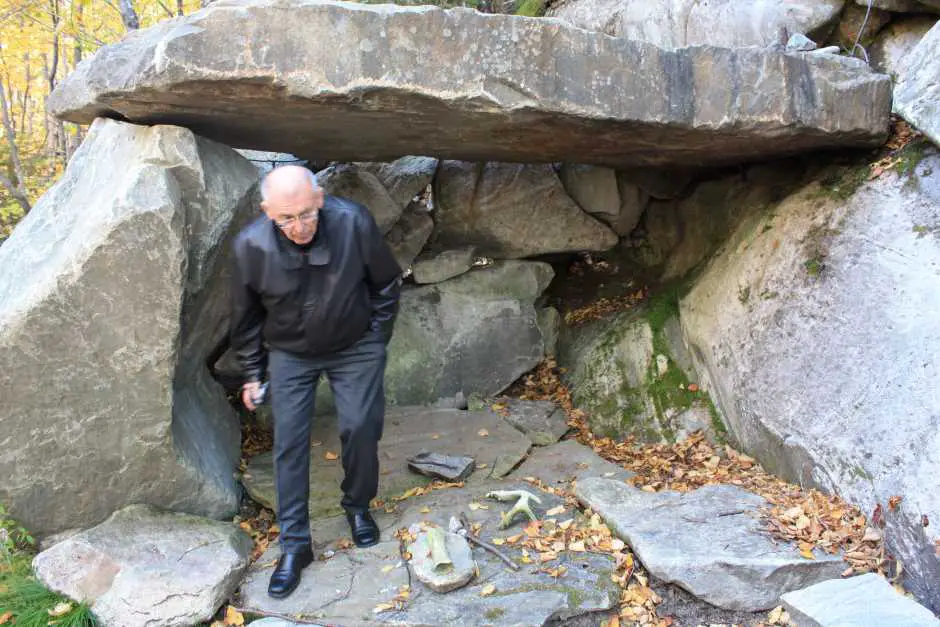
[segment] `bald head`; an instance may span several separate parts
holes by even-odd
[[[286,236],[297,244],[305,244],[312,241],[317,229],[319,209],[323,206],[325,198],[323,190],[319,187],[311,170],[298,166],[283,166],[268,173],[262,181],[261,188],[262,201],[261,208]]]
[[[276,168],[267,174],[261,182],[261,192],[262,200],[266,200],[273,195],[294,196],[305,193],[315,192],[320,189],[313,172],[301,166],[289,165]]]

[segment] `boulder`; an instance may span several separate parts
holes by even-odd
[[[499,258],[517,258],[549,253],[587,250],[602,251],[617,245],[617,236],[610,229],[586,213],[570,198],[550,165],[537,165],[498,163],[473,163],[454,161],[443,161],[435,181],[434,197],[436,205],[434,242],[437,247],[457,247],[468,244],[476,246],[477,254]]]
[[[921,15],[914,15],[894,20],[880,33],[869,52],[872,66],[879,71],[896,77],[900,75],[904,60],[926,34],[938,21],[936,17]]]
[[[675,584],[710,604],[726,609],[752,611],[766,610],[775,607],[781,594],[839,576],[845,565],[841,558],[818,553],[813,560],[803,558],[796,544],[776,541],[768,536],[757,517],[758,510],[768,504],[763,498],[731,485],[711,485],[686,493],[668,492],[648,493],[616,480],[595,477],[580,480],[575,488],[575,494],[582,503],[600,515],[615,534],[627,542],[650,574],[664,581]]]
[[[855,4],[866,8],[871,1],[871,7],[887,11],[902,13],[913,13],[936,12],[940,7],[940,0],[854,0]]]
[[[555,307],[545,307],[537,311],[537,323],[543,340],[545,357],[555,357],[557,352],[557,342],[562,322],[561,315]]]
[[[417,260],[414,265],[413,274],[415,282],[421,284],[438,283],[460,275],[470,270],[473,266],[475,255],[475,247],[467,246],[457,249],[446,250],[436,253],[430,253]]]
[[[391,197],[388,191],[376,175],[354,164],[336,164],[316,173],[318,184],[329,194],[342,197],[360,203],[372,213],[381,232],[386,235],[401,217],[404,207]]]
[[[706,166],[829,147],[878,145],[885,140],[890,109],[890,79],[871,73],[864,62],[830,55],[806,55],[759,47],[739,48],[741,37],[719,38],[728,23],[753,24],[762,44],[778,36],[779,22],[808,34],[834,17],[844,0],[760,1],[752,11],[738,11],[738,0],[703,3],[684,0],[683,5],[722,6],[713,20],[698,12],[674,12],[644,0],[633,2],[643,21],[664,15],[707,33],[697,46],[675,50],[642,41],[624,31],[623,38],[603,36],[559,21],[489,14],[461,8],[404,7],[312,0],[220,0],[203,10],[138,31],[98,51],[58,84],[49,101],[50,111],[70,121],[87,124],[96,117],[179,124],[231,146],[293,153],[315,161],[385,161],[407,155],[428,154],[447,159],[535,163],[573,162],[618,167],[685,164]],[[776,17],[781,13],[819,15],[807,21]]]
[[[891,19],[891,12],[875,8],[869,9],[850,2],[843,12],[836,30],[833,43],[837,43],[844,50],[851,51],[856,42],[866,48],[870,46],[879,32]]]
[[[655,200],[649,203],[643,218],[641,235],[633,242],[634,256],[641,265],[657,269],[663,282],[683,277],[712,255],[726,239],[735,226],[747,218],[772,206],[791,189],[799,183],[802,170],[797,163],[783,162],[752,167],[734,173],[715,176],[700,182],[684,197],[669,201]]]
[[[589,477],[611,478],[620,481],[625,481],[633,477],[635,473],[603,458],[589,447],[571,438],[550,446],[535,448],[520,466],[511,474],[509,478],[535,477],[550,486],[569,488],[572,481],[577,482]]]
[[[580,164],[564,163],[559,172],[559,177],[567,193],[584,211],[610,225],[620,215],[620,199],[617,184],[616,170],[609,168]]]
[[[251,538],[231,523],[217,522],[195,516],[161,511],[147,505],[131,505],[117,512],[101,524],[73,536],[38,554],[32,562],[37,577],[45,586],[77,601],[89,604],[101,625],[117,627],[184,626],[211,620],[216,611],[233,593],[247,567],[252,544]]]
[[[940,520],[940,434],[937,427],[940,333],[940,318],[924,312],[940,311],[937,271],[940,260],[940,157],[917,143],[901,154],[906,175],[890,169],[871,182],[868,162],[824,171],[816,179],[785,198],[761,218],[742,223],[680,303],[680,323],[703,384],[712,392],[734,440],[768,470],[798,483],[837,493],[870,516],[878,505],[885,511],[887,549],[904,564],[905,584],[929,608],[940,611],[940,556],[936,556],[937,525],[924,523]],[[893,512],[887,501],[895,494],[904,498]]]
[[[468,272],[444,282],[404,290],[393,336],[388,348],[388,363],[386,373],[386,399],[392,404],[431,404],[442,398],[451,398],[458,392],[487,396],[497,394],[543,359],[544,348],[533,305],[554,274],[549,264],[538,262],[507,261]]]
[[[406,208],[399,219],[385,235],[385,239],[401,269],[408,269],[424,247],[433,232],[434,224],[426,205],[422,202],[414,202]]]
[[[438,159],[430,157],[412,156],[407,156],[388,163],[373,163],[365,162],[357,164],[361,168],[375,175],[388,191],[389,195],[402,207],[406,207],[422,192],[430,185],[438,164]]]
[[[835,23],[846,0],[720,0],[708,2],[687,0],[567,0],[548,10],[548,16],[560,18],[576,26],[620,37],[647,42],[666,48],[681,48],[687,46],[709,45],[726,47],[767,46],[777,43],[786,44],[786,36],[780,41],[780,31],[806,34],[813,38],[826,35]]]
[[[894,107],[896,112],[931,139],[934,143],[940,145],[940,68],[935,59],[940,58],[940,23],[936,23],[905,58],[902,68],[898,72],[897,83],[894,94]]]
[[[505,419],[514,427],[529,438],[534,446],[550,446],[562,438],[569,430],[565,413],[551,401],[530,401],[514,399],[510,399],[504,403],[506,407]]]
[[[253,163],[262,176],[266,174],[275,168],[284,165],[307,165],[306,161],[288,153],[281,153],[277,152],[243,149],[235,151]]]
[[[940,620],[924,607],[899,593],[882,577],[873,573],[845,579],[833,579],[782,595],[781,600],[792,620],[799,627],[837,627],[843,625],[866,626],[895,625],[909,627],[940,627]]]
[[[239,424],[222,388],[210,376],[205,360],[227,333],[229,244],[239,226],[257,211],[247,201],[257,180],[257,169],[231,149],[172,126],[145,127],[101,119],[95,122],[61,178],[36,204],[0,249],[0,445],[0,502],[7,503],[13,516],[38,534],[95,524],[129,503],[143,502],[211,517],[230,517],[238,505],[238,489],[233,474],[239,462]]]

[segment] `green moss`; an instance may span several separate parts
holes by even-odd
[[[912,228],[912,232],[916,233],[918,238],[922,238],[930,232],[930,228],[924,225],[914,225]]]
[[[854,195],[858,188],[868,180],[870,173],[870,169],[867,163],[832,168],[829,173],[820,180],[820,193],[833,199],[843,201]]]
[[[516,12],[517,16],[538,17],[543,16],[546,8],[546,0],[523,0]]]
[[[485,613],[485,617],[489,620],[495,620],[499,618],[505,614],[505,610],[502,608],[496,607],[488,609]]]
[[[584,602],[584,596],[581,590],[573,588],[567,588],[567,601],[569,609],[576,609],[581,608]]]
[[[824,266],[821,253],[816,252],[811,258],[806,260],[803,264],[809,276],[815,278],[821,275],[824,268]]]
[[[922,161],[927,154],[927,149],[930,144],[926,139],[918,139],[909,143],[898,151],[896,155],[896,161],[892,168],[902,176],[910,176],[915,173],[916,166]]]
[[[738,299],[740,303],[744,304],[748,302],[750,295],[750,286],[740,286],[738,290]]]

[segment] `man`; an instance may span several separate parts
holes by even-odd
[[[286,166],[272,170],[261,183],[263,214],[239,233],[234,245],[232,348],[245,376],[241,399],[249,410],[254,410],[263,377],[268,372],[274,424],[274,455],[281,554],[269,584],[269,595],[279,598],[289,595],[299,583],[301,571],[313,560],[308,507],[311,421],[314,412],[315,390],[321,374],[327,375],[337,407],[344,473],[342,505],[347,514],[354,542],[360,547],[371,546],[379,541],[379,530],[368,510],[378,486],[377,444],[383,431],[385,352],[397,314],[402,274],[368,209],[356,203],[324,194],[311,171],[299,166]]]

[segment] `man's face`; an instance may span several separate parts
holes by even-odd
[[[268,198],[262,202],[261,207],[266,214],[291,241],[300,245],[306,244],[312,241],[316,232],[318,223],[318,212],[322,208],[324,200],[324,193],[322,189],[314,190],[308,187],[301,190],[286,194],[273,189]]]

